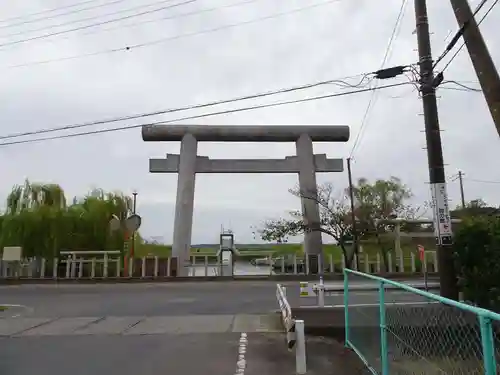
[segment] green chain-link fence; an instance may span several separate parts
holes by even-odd
[[[346,328],[346,345],[355,351],[371,372],[376,375],[493,375],[500,374],[500,368],[497,364],[500,357],[500,315],[490,311],[455,301],[387,279],[347,269],[344,272],[344,297]],[[349,283],[358,279],[374,283],[378,290],[378,304],[355,304],[349,302]]]

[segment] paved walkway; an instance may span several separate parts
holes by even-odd
[[[287,350],[277,314],[198,315],[138,317],[128,316],[45,318],[39,317],[21,317],[10,319],[0,319],[0,373],[7,375],[23,375],[33,373],[40,375],[107,375],[114,372],[123,375],[154,375],[159,374],[182,375],[194,373],[219,374],[235,374],[239,365],[244,364],[246,375],[291,375],[295,373],[294,353]],[[308,338],[308,375],[346,374],[353,375],[365,373],[358,360],[346,353],[341,344],[325,338]]]
[[[122,336],[133,335],[178,334],[186,334],[199,333],[203,334],[220,333],[281,332],[279,316],[275,314],[248,315],[238,314],[236,315],[198,315],[176,316],[154,316],[150,317],[124,316],[89,317],[66,317],[58,318],[24,317],[0,319],[0,337],[64,336],[87,335],[118,335]]]

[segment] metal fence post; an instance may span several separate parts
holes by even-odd
[[[295,351],[296,357],[296,374],[306,374],[307,370],[306,355],[306,344],[305,339],[304,320],[296,320],[295,323],[296,345]]]
[[[380,323],[381,357],[381,364],[382,370],[381,375],[389,375],[389,367],[388,352],[387,341],[386,318],[385,293],[385,288],[384,281],[380,280],[379,283],[379,312],[380,316],[379,319]]]
[[[344,294],[343,292],[344,298],[344,304],[345,326],[345,346],[348,347],[350,338],[349,335],[349,313],[348,309],[349,297],[349,287],[348,272],[346,268],[343,269],[344,279]]]
[[[479,321],[480,325],[481,337],[485,375],[496,375],[496,361],[494,347],[494,343],[491,319],[483,315],[479,315]]]

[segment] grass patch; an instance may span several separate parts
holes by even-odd
[[[419,238],[401,237],[401,248],[403,253],[405,269],[409,269],[411,265],[411,254],[414,254],[417,268],[420,262],[416,248],[417,244],[421,244],[429,251],[436,251],[434,238]],[[252,249],[255,252],[263,251],[259,254],[278,256],[292,254],[299,256],[303,255],[302,244],[297,244],[287,243],[285,244],[263,245],[262,250]],[[363,261],[366,253],[371,263],[375,261],[377,256],[380,252],[379,247],[374,240],[361,241]],[[331,254],[332,260],[335,264],[339,264],[342,260],[343,255],[340,246],[333,244],[323,244],[323,251],[328,258]],[[382,239],[382,242],[388,250],[391,255],[393,264],[396,264],[396,255],[394,238],[387,237]]]
[[[171,256],[172,252],[172,245],[155,244],[147,243],[145,244],[138,244],[134,252],[135,257],[157,256],[161,258],[167,258]],[[192,248],[191,251],[191,255],[203,256],[207,255],[212,256],[216,255],[218,248]]]
[[[302,256],[303,252],[302,244],[298,243],[288,243],[284,244],[241,245],[235,244],[242,258],[258,258],[270,256],[293,255]],[[415,255],[416,264],[420,263],[416,247],[420,243],[429,251],[435,251],[434,238],[419,238],[401,237],[401,247],[403,252],[405,268],[409,268],[411,264],[411,252]],[[153,256],[157,256],[161,258],[171,257],[172,249],[171,245],[153,244],[138,244],[135,251],[136,257]],[[327,257],[331,256],[334,263],[339,264],[342,259],[342,250],[338,245],[332,244],[323,244],[323,252]],[[370,261],[374,262],[379,252],[379,248],[374,239],[361,242],[363,253],[369,257]],[[191,255],[202,257],[207,256],[212,257],[216,255],[219,246],[215,245],[213,248],[195,248],[191,249]],[[394,239],[388,236],[382,239],[383,243],[391,254],[393,263],[395,263],[396,256]]]
[[[9,307],[3,306],[0,305],[0,313],[2,311],[6,311],[8,308]]]

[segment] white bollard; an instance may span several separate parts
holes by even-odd
[[[128,277],[133,277],[134,260],[134,258],[130,257],[128,261],[129,261],[128,270]]]
[[[91,273],[90,277],[91,279],[95,278],[96,264],[96,258],[92,258],[91,263]]]
[[[323,279],[323,277],[320,277],[320,282],[318,286],[318,306],[323,307],[325,306],[325,287]]]
[[[108,277],[108,253],[106,253],[104,254],[103,267],[103,277],[106,278]]]
[[[146,274],[146,258],[144,257],[142,257],[141,270],[141,278],[145,278]]]
[[[154,259],[154,275],[153,273],[154,278],[156,278],[158,277],[159,269],[159,260],[158,256],[155,256]]]
[[[296,358],[296,373],[301,375],[306,374],[307,370],[306,353],[306,345],[305,338],[304,321],[302,320],[295,320],[296,344],[295,350]]]
[[[71,263],[71,259],[72,258],[68,257],[66,259],[66,279],[69,279],[71,274],[70,273],[71,269],[70,271]]]
[[[45,258],[41,258],[41,263],[40,274],[40,278],[45,278],[46,261],[46,259]]]
[[[57,279],[58,277],[58,270],[59,260],[56,256],[53,260],[53,279]]]

